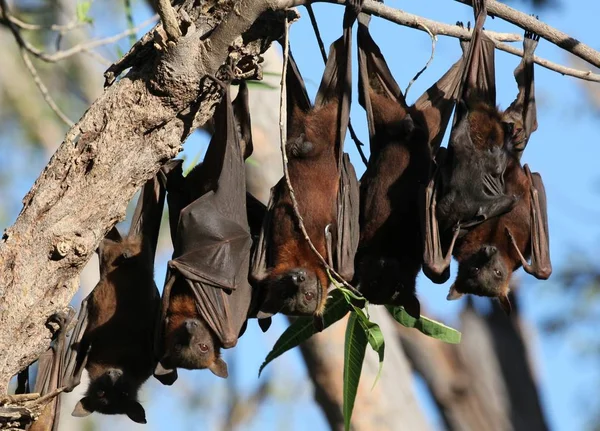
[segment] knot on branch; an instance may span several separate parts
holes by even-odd
[[[54,244],[53,251],[50,257],[54,260],[59,260],[67,256],[72,247],[72,243],[65,239],[61,239]]]

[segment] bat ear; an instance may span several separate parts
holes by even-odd
[[[93,410],[89,404],[89,399],[88,397],[84,397],[76,404],[72,412],[72,416],[77,417],[85,417],[90,415],[93,411]]]
[[[462,297],[464,295],[463,294],[457,291],[455,285],[456,287],[456,283],[453,283],[450,289],[446,299],[449,301],[454,300],[456,300]]]
[[[498,297],[498,300],[502,309],[508,317],[510,315],[512,310],[512,306],[507,294],[503,294]]]
[[[128,403],[127,409],[125,413],[131,420],[137,423],[143,424],[147,424],[144,407],[138,402],[133,400]]]
[[[167,369],[159,362],[156,367],[154,373],[154,377],[158,380],[164,385],[171,385],[178,379],[177,369]]]
[[[228,376],[228,369],[227,365],[223,359],[219,357],[208,367],[212,373],[219,377],[223,378],[227,378]]]
[[[259,326],[263,333],[268,331],[267,330],[270,328],[272,322],[272,318],[270,317],[266,317],[268,318],[264,318],[258,319],[258,322]]]

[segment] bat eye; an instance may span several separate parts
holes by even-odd
[[[479,271],[479,267],[473,267],[473,271],[474,273],[478,273]]]
[[[500,270],[496,269],[494,272],[496,277],[501,278],[502,274]]]
[[[201,353],[207,353],[209,349],[209,347],[205,344],[201,343],[200,345],[199,343],[199,348]]]
[[[101,390],[99,390],[98,392],[97,390],[97,395],[99,398],[103,398],[105,396],[105,392]]]
[[[306,300],[308,301],[312,301],[313,300],[315,295],[314,294],[313,292],[306,292],[304,295]]]

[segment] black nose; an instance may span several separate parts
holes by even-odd
[[[185,327],[188,332],[192,332],[199,325],[197,320],[189,319],[184,322]]]
[[[302,270],[297,270],[291,276],[294,283],[297,284],[304,282],[306,279],[306,271]]]
[[[115,383],[122,375],[122,371],[117,369],[111,369],[107,371],[107,374],[112,382]]]
[[[493,255],[497,252],[497,248],[494,246],[487,246],[483,248],[485,249],[484,250],[485,254],[489,257]]]

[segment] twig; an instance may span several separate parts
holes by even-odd
[[[592,48],[567,34],[556,29],[533,17],[494,0],[489,0],[485,3],[489,15],[501,18],[525,30],[529,30],[539,35],[543,38],[593,65],[600,67],[600,53]],[[471,6],[471,0],[454,0],[456,1]]]
[[[308,12],[309,16],[319,47],[323,60],[326,65],[327,62],[327,56],[323,41],[320,33],[314,12],[310,3],[307,3],[305,6]],[[366,167],[368,164],[368,160],[365,156],[361,146],[365,145],[360,141],[355,132],[350,119],[349,118],[348,126],[351,137],[355,144],[358,152],[363,162]]]
[[[170,0],[156,0],[156,4],[159,15],[165,31],[169,40],[175,41],[182,36],[175,12],[171,5]]]
[[[25,48],[20,45],[19,50],[20,54],[36,85],[40,91],[44,99],[53,112],[69,127],[72,127],[74,123],[66,115],[58,106],[50,94],[47,88],[41,79],[38,73],[30,59]]]
[[[431,39],[432,44],[430,57],[425,66],[412,78],[407,87],[404,93],[405,98],[406,98],[410,89],[412,85],[429,66],[432,61],[433,61],[435,50],[437,38],[428,28],[428,27],[423,24],[422,25],[429,35]]]
[[[66,124],[70,127],[74,124],[62,111],[55,102],[49,93],[47,88],[41,79],[27,53],[26,47],[19,43],[19,52],[36,85],[42,94],[43,98],[56,115]],[[17,41],[23,40],[19,32],[19,30],[9,19],[10,15],[7,7],[6,0],[0,0],[0,6],[2,10],[2,17],[8,22],[8,26]]]
[[[595,65],[600,63],[600,52],[595,50],[571,37],[523,13],[517,11],[496,1],[489,1],[487,7],[489,14],[497,16],[523,28],[536,32],[546,39],[587,62]],[[427,32],[421,25],[426,26],[432,34],[453,37],[467,40],[471,40],[471,31],[460,27],[431,20],[399,10],[395,9],[373,0],[365,0],[361,11],[387,20],[394,23]],[[600,82],[600,74],[595,74],[590,71],[583,71],[563,66],[542,58],[535,56],[534,60],[536,64],[558,73],[593,82]],[[521,36],[514,34],[490,32],[486,30],[485,33],[495,42],[497,49],[522,57],[523,51],[500,42],[512,42],[522,40]],[[281,0],[281,7],[290,7],[303,5],[313,1],[309,0]],[[343,4],[345,0],[320,0],[329,3]],[[471,5],[467,0],[454,0],[466,4]]]
[[[284,176],[290,195],[294,214],[297,219],[299,227],[312,252],[317,256],[323,266],[341,283],[354,293],[361,295],[360,292],[341,277],[327,262],[313,244],[305,228],[302,217],[300,213],[294,190],[289,176],[287,152],[286,151],[287,116],[286,97],[286,78],[289,55],[289,42],[288,38],[289,28],[289,23],[286,16],[284,23],[284,38],[283,61],[283,68],[281,78],[280,115],[279,125],[280,127],[280,137]]]
[[[55,24],[49,25],[45,25],[33,24],[27,23],[11,15],[6,19],[0,19],[0,23],[4,25],[8,25],[8,21],[13,24],[22,30],[29,31],[33,31],[48,30],[63,33],[67,32],[83,27],[87,25],[87,23],[81,22],[74,20],[68,24],[62,25]]]
[[[534,62],[543,67],[561,74],[570,76],[584,80],[594,82],[600,82],[600,74],[594,73],[591,71],[585,71],[561,65],[537,56],[534,56]],[[497,49],[521,57],[523,56],[523,50],[492,39]]]
[[[138,31],[157,20],[158,16],[156,15],[145,21],[133,29],[128,29],[120,33],[110,37],[94,40],[76,45],[66,50],[56,52],[52,54],[48,54],[32,45],[23,38],[18,29],[9,19],[11,16],[6,5],[6,0],[0,0],[5,20],[12,31],[17,42],[21,46],[34,56],[44,61],[52,63],[60,61],[79,53],[89,51],[98,47],[114,43]]]

